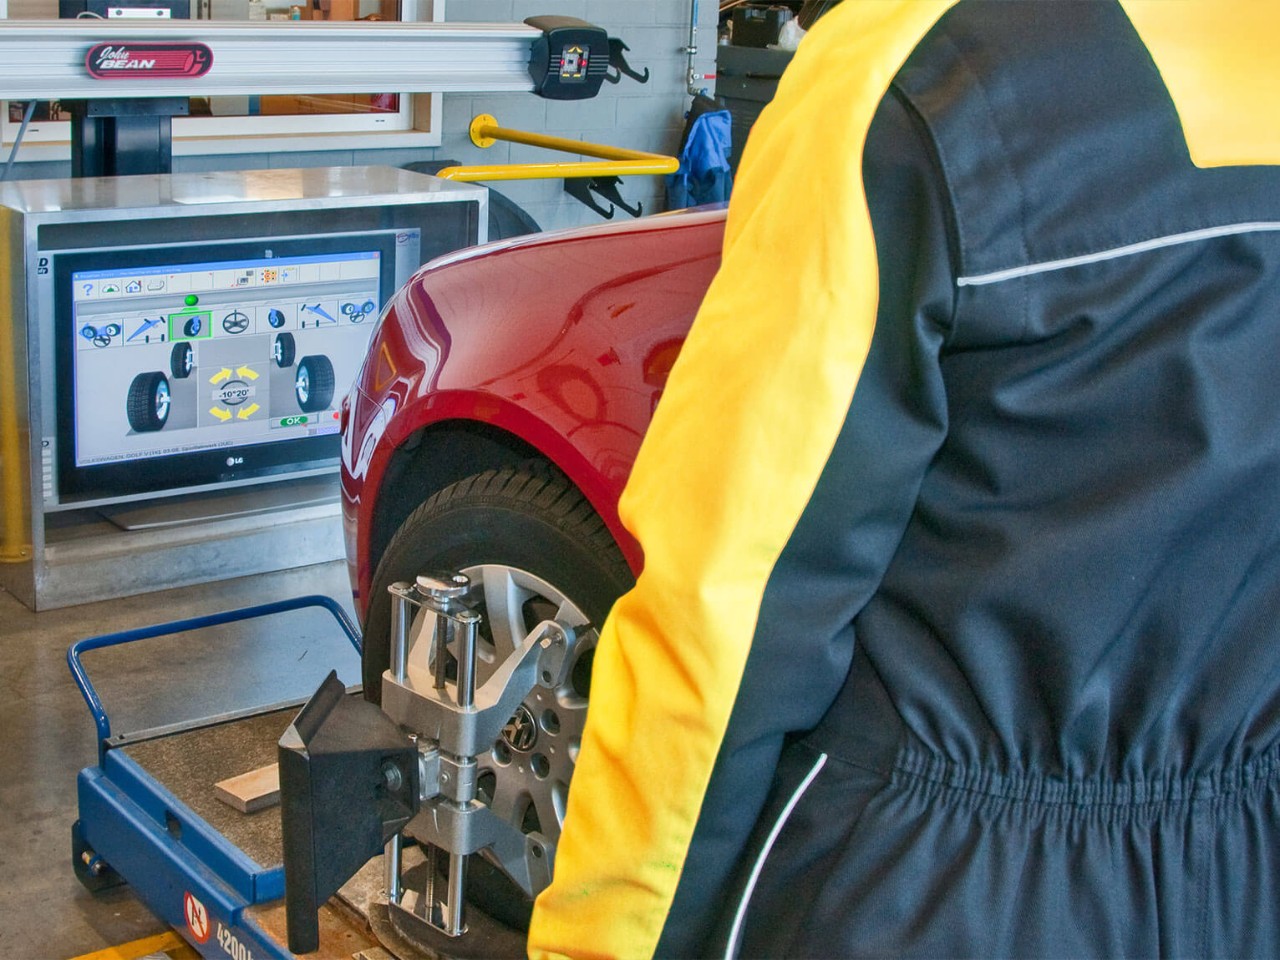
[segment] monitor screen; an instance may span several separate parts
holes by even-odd
[[[316,466],[337,457],[338,408],[360,365],[374,324],[395,283],[397,248],[418,237],[389,231],[363,234],[67,253],[55,260],[58,361],[58,488],[62,497],[98,498],[248,480]]]

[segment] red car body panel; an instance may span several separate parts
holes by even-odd
[[[425,428],[460,422],[480,423],[502,431],[532,447],[562,470],[601,515],[634,571],[642,563],[639,547],[618,522],[617,502],[672,365],[719,261],[725,210],[693,211],[505,241],[441,258],[423,267],[389,302],[343,411],[342,466],[343,520],[352,585],[362,616],[377,558],[371,533],[391,461],[399,448]],[[436,492],[424,488],[417,503]]]

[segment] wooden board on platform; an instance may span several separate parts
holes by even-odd
[[[220,781],[214,784],[215,795],[223,802],[244,813],[252,813],[278,803],[280,796],[279,771],[277,764],[270,764],[237,776]]]

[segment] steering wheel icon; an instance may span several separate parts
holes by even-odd
[[[100,328],[87,324],[81,328],[80,335],[94,344],[95,347],[104,348],[110,345],[113,339],[120,334],[122,329],[120,325],[115,323],[110,323]]]
[[[237,334],[242,333],[249,327],[249,318],[242,312],[235,310],[224,317],[222,321],[222,326],[225,331],[230,334]]]
[[[349,318],[352,323],[361,323],[366,317],[376,311],[376,304],[371,300],[367,300],[362,304],[358,305],[353,302],[342,303],[341,312]]]

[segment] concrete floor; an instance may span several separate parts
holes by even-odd
[[[7,960],[61,960],[165,931],[127,887],[92,896],[77,882],[70,865],[70,826],[76,818],[76,774],[97,761],[94,723],[66,667],[66,648],[77,639],[307,594],[329,595],[351,609],[344,564],[329,564],[35,614],[0,589],[0,734],[6,741],[0,752],[0,955]],[[112,720],[114,734],[309,696],[332,667],[348,685],[359,682],[359,658],[326,613],[297,612],[171,638],[157,638],[86,655],[84,663]]]

